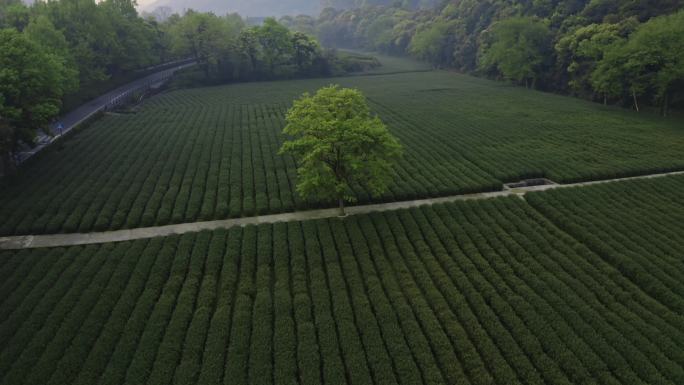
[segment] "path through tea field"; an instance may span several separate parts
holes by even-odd
[[[363,89],[372,106],[407,148],[388,193],[373,202],[395,202],[481,192],[489,199],[463,200],[349,216],[241,226],[110,243],[0,251],[0,385],[127,384],[474,384],[669,384],[684,384],[684,218],[684,174],[551,189],[496,197],[504,182],[543,176],[561,184],[684,170],[684,128],[676,118],[662,119],[445,72],[419,70],[407,64],[403,72],[343,78],[257,83],[175,91],[150,99],[134,112],[108,116],[34,159],[0,194],[0,234],[54,234],[122,229],[153,230],[150,226],[249,216],[325,207],[329,203],[304,200],[294,192],[296,169],[291,158],[278,156],[284,113],[295,96],[332,82]],[[360,204],[371,202],[366,191],[356,188]]]
[[[295,97],[332,82],[361,89],[368,97],[373,108],[402,142],[406,151],[387,194],[372,200],[363,188],[354,188],[359,203],[398,201],[502,189],[502,183],[533,177],[545,177],[562,183],[683,170],[684,126],[681,121],[610,108],[567,97],[556,96],[448,72],[411,72],[386,75],[254,83],[173,91],[146,101],[136,113],[108,116],[30,164],[8,188],[0,190],[0,235],[100,231],[274,213],[329,206],[331,202],[317,202],[304,199],[295,192],[296,168],[292,158],[276,155],[283,139],[284,114]]]
[[[684,266],[681,257],[684,245],[684,211],[681,205],[684,177],[677,176],[533,193],[527,201],[512,197],[444,204],[335,219],[259,225],[126,242],[0,253],[0,384],[371,384],[375,383],[430,384],[681,384],[684,378]],[[653,235],[643,234],[643,224],[653,225]],[[649,194],[649,201],[638,199],[637,194]]]

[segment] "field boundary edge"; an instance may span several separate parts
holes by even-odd
[[[284,222],[312,220],[338,217],[339,210],[335,208],[296,211],[285,213],[207,221],[193,222],[151,227],[146,227],[100,232],[10,236],[0,237],[0,250],[12,250],[60,247],[129,241],[134,240],[221,229],[228,229],[233,227]],[[397,210],[430,205],[460,201],[488,199],[511,196],[517,196],[524,199],[524,195],[531,192],[537,192],[560,188],[585,187],[599,184],[648,179],[679,175],[684,175],[684,171],[674,171],[670,172],[566,184],[553,184],[515,188],[501,191],[454,195],[442,197],[352,206],[346,208],[347,215],[360,215],[375,212]]]

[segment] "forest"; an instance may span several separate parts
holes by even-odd
[[[511,82],[525,87],[580,97],[601,103],[657,112],[665,116],[684,107],[684,1],[680,0],[574,0],[476,1],[472,0],[434,1],[322,1],[319,16],[299,15],[261,19],[257,25],[235,13],[223,15],[187,10],[182,13],[138,13],[134,0],[59,0],[26,5],[18,0],[10,0],[0,4],[0,65],[0,164],[13,165],[13,155],[21,146],[31,146],[37,130],[46,130],[57,115],[74,108],[100,94],[143,75],[156,66],[177,59],[194,58],[198,65],[182,74],[174,85],[182,87],[242,81],[331,76],[361,70],[377,65],[371,58],[337,53],[335,47],[413,57],[440,68]]]
[[[162,21],[149,17],[144,18],[139,15],[133,0],[68,0],[41,2],[28,6],[17,0],[0,3],[0,91],[0,167],[13,164],[12,154],[21,145],[31,145],[37,129],[47,130],[50,123],[60,112],[65,112],[108,90],[142,76],[156,66],[180,58],[195,58],[200,78],[190,76],[185,82],[208,84],[221,82],[330,75],[354,67],[354,60],[347,57],[338,59],[334,52],[324,50],[312,36],[289,30],[274,19],[267,19],[260,25],[250,25],[238,14],[218,15],[188,10],[181,15],[174,14]]]
[[[431,9],[397,1],[389,5],[366,3],[360,7],[348,9],[325,8],[317,18],[303,16],[282,18],[281,22],[293,29],[316,34],[324,45],[408,55],[430,62],[437,68],[446,68],[512,82],[532,88],[572,95],[607,104],[615,104],[639,110],[647,106],[656,108],[663,115],[667,115],[670,109],[684,105],[684,21],[683,0],[534,0],[514,1],[492,0],[451,0]]]

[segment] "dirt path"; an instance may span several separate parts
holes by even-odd
[[[240,218],[189,223],[92,233],[81,233],[19,236],[0,237],[0,249],[12,250],[17,249],[55,247],[126,241],[208,230],[225,229],[237,226],[317,219],[332,218],[338,216],[338,209],[326,209],[310,210],[286,213]],[[639,179],[649,179],[673,175],[684,175],[684,171],[655,174],[633,177],[559,185],[555,184],[518,188],[494,192],[459,195],[435,198],[355,206],[347,207],[347,215],[356,215],[374,212],[402,209],[434,204],[477,199],[487,199],[508,196],[518,196],[522,197],[529,192],[542,191],[557,188],[579,187],[605,183]]]

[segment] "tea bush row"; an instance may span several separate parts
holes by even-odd
[[[0,285],[0,384],[200,384],[205,383],[244,384],[394,384],[561,384],[590,383],[679,384],[684,380],[684,323],[674,301],[677,288],[661,278],[682,279],[673,253],[682,247],[677,241],[680,211],[673,202],[681,198],[681,178],[666,178],[655,182],[634,183],[633,188],[652,197],[641,205],[636,193],[623,192],[616,184],[593,187],[585,191],[561,190],[532,195],[530,205],[517,197],[446,204],[334,219],[252,226],[121,243],[0,253],[0,276],[8,278]],[[636,213],[661,234],[662,244],[648,244],[630,216]],[[594,221],[606,234],[606,243],[578,232],[579,242],[571,232]],[[639,243],[654,250],[649,261],[638,259],[629,249]],[[619,250],[608,238],[621,234],[635,242]],[[577,210],[556,227],[553,210]],[[610,205],[625,207],[626,214],[609,212]],[[631,260],[629,264],[615,264],[619,258]],[[623,267],[639,268],[637,276]]]

